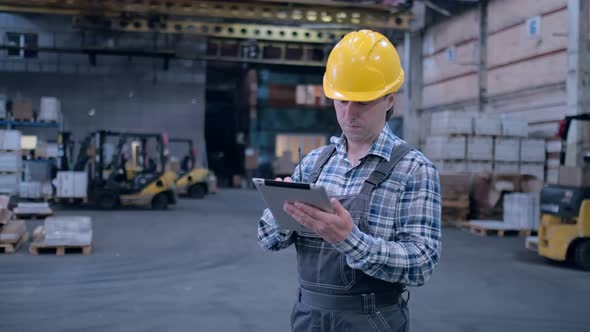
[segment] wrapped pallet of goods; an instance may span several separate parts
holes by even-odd
[[[76,249],[81,250],[83,254],[90,254],[92,250],[93,233],[92,226],[92,221],[90,217],[82,216],[65,216],[63,217],[50,217],[46,218],[43,225],[36,228],[33,233],[33,241],[30,245],[29,250],[31,254],[37,255],[42,250],[54,250],[57,255],[65,255],[69,249]]]
[[[21,121],[33,121],[34,119],[33,109],[33,105],[31,101],[25,100],[14,100],[12,104],[12,116],[14,120]]]
[[[0,172],[14,172],[12,173],[20,172],[22,168],[22,158],[19,152],[13,151],[3,152],[5,151],[0,151]]]
[[[60,100],[54,97],[41,97],[38,117],[38,121],[47,122],[59,122],[61,117],[61,104]]]
[[[88,178],[86,172],[62,171],[58,171],[57,178],[53,180],[53,183],[56,187],[57,192],[56,195],[59,198],[87,198],[87,192]]]
[[[503,204],[504,212],[504,223],[509,226],[513,227],[513,229],[535,230],[538,228],[540,216],[540,194],[536,192],[530,193],[512,193],[504,195],[504,200]]]
[[[0,150],[16,151],[21,149],[21,132],[16,130],[0,130]]]

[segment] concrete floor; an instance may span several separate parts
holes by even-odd
[[[23,247],[15,255],[0,255],[0,331],[237,331],[289,331],[288,323],[296,287],[295,251],[291,248],[278,254],[261,251],[256,242],[256,225],[263,205],[256,191],[227,190],[199,201],[183,200],[170,211],[129,210],[108,212],[90,211],[57,211],[61,215],[91,215],[94,222],[94,252],[91,256],[71,255],[60,257],[50,255],[30,256]],[[558,264],[551,264],[524,249],[522,238],[478,237],[456,229],[444,229],[444,245],[442,261],[428,285],[412,290],[411,304],[412,331],[462,331],[469,332],[500,331],[590,331],[590,274]],[[28,226],[31,231],[40,221],[30,221]]]

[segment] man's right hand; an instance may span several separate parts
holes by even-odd
[[[289,182],[293,182],[292,178],[290,177],[286,177],[283,179],[282,179],[279,177],[278,177],[274,179],[276,180],[274,181]]]

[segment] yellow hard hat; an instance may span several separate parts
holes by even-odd
[[[332,99],[352,101],[371,101],[398,90],[404,82],[404,74],[397,51],[390,41],[380,33],[368,30],[361,30],[346,34],[331,51],[329,55],[323,80],[323,86],[324,92],[328,98]]]

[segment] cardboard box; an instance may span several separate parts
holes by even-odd
[[[12,211],[6,208],[0,208],[0,225],[3,225],[8,224],[10,221],[13,215]],[[0,227],[1,229],[1,226]]]
[[[590,168],[575,167],[567,166],[559,166],[559,175],[558,182],[560,185],[571,186],[579,187],[590,186]]]
[[[252,148],[247,148],[245,152],[245,168],[248,170],[253,170],[258,168],[258,151]]]
[[[34,119],[33,112],[33,106],[32,102],[20,100],[21,101],[13,101],[12,108],[13,119],[17,120],[31,121]]]
[[[468,202],[472,184],[473,179],[473,175],[470,173],[463,172],[461,173],[440,173],[439,177],[440,179],[441,193],[441,197],[443,201],[466,201]]]
[[[24,220],[11,220],[8,224],[4,225],[0,231],[0,242],[5,243],[12,243],[16,242],[26,233],[27,229]]]

